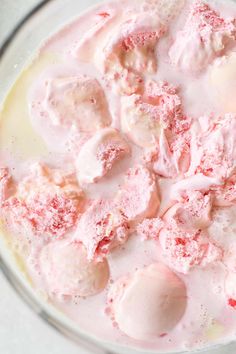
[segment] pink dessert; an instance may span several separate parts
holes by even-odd
[[[232,1],[214,0],[139,0],[114,0],[94,8],[49,38],[28,70],[32,75],[24,73],[18,81],[26,83],[23,113],[27,120],[24,138],[18,134],[19,122],[15,124],[5,148],[1,146],[0,193],[0,212],[2,227],[5,234],[35,290],[76,323],[76,327],[103,341],[119,347],[133,348],[161,353],[191,350],[236,339],[236,85],[236,4]],[[12,108],[17,119],[18,111],[9,100],[1,113],[6,120]],[[31,142],[26,151],[18,145],[19,141],[24,145],[28,138]],[[18,97],[17,84],[12,90],[12,97]],[[38,143],[41,147],[32,152]],[[17,148],[10,150],[15,143]]]

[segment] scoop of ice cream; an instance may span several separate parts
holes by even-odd
[[[144,158],[146,162],[151,163],[153,169],[156,174],[162,177],[169,178],[175,178],[180,175],[183,175],[189,169],[191,156],[190,155],[190,148],[189,146],[190,136],[188,132],[183,132],[179,134],[173,134],[169,131],[160,130],[161,132],[158,143],[156,145],[153,149],[146,150],[144,154]]]
[[[158,195],[157,186],[154,175],[145,167],[141,165],[132,168],[128,171],[126,175],[124,184],[119,191],[116,197],[115,202],[120,210],[130,222],[139,222],[143,219],[149,217],[153,217],[157,211],[159,206],[160,201]]]
[[[119,11],[117,5],[113,8],[112,4],[107,4],[106,8],[102,12],[94,13],[90,18],[90,25],[88,30],[83,32],[82,38],[76,38],[74,45],[70,46],[69,53],[74,57],[81,62],[90,62],[92,61],[96,51],[96,47],[97,43],[101,43],[102,39],[106,34],[106,32],[110,31],[114,24],[114,23],[119,15]]]
[[[219,178],[206,176],[201,173],[197,173],[195,174],[180,180],[175,183],[170,187],[169,198],[173,200],[179,200],[184,194],[185,196],[186,191],[200,191],[203,193],[208,192],[213,189],[217,186],[223,185],[222,184],[221,180]]]
[[[101,60],[99,52],[99,60],[102,70],[110,77],[110,81],[116,82],[116,88],[120,93],[130,94],[139,91],[142,81],[142,75],[144,71],[148,73],[153,73],[157,70],[156,49],[156,45],[158,40],[164,32],[164,26],[159,22],[158,17],[153,17],[149,15],[136,16],[123,23],[111,33],[110,37],[103,50],[103,55]]]
[[[108,302],[113,316],[120,330],[130,337],[139,340],[148,340],[156,338],[171,331],[178,323],[182,317],[186,308],[187,298],[185,285],[181,279],[167,267],[162,264],[157,263],[136,271],[135,273],[119,279],[114,283],[109,292],[108,297]]]
[[[121,123],[122,129],[135,144],[142,147],[150,147],[156,144],[159,139],[160,135],[162,129],[168,129],[175,133],[181,132],[187,129],[189,124],[183,116],[181,106],[181,101],[176,88],[166,82],[157,82],[150,80],[145,84],[145,91],[143,95],[139,95],[135,94],[130,96],[123,97],[121,103]]]
[[[64,296],[77,296],[86,297],[95,295],[100,292],[105,288],[109,278],[109,267],[106,258],[98,262],[92,261],[88,261],[85,249],[83,247],[80,243],[70,243],[67,241],[58,241],[47,244],[42,250],[39,258],[40,271],[42,276],[50,293],[59,297]]]
[[[193,175],[200,172],[206,176],[218,178],[224,181],[235,173],[236,161],[236,122],[235,115],[231,114],[227,114],[223,117],[216,118],[212,117],[208,122],[207,116],[205,119],[205,125],[204,130],[197,131],[196,133],[192,132],[191,151],[191,164],[188,173]]]
[[[99,131],[90,139],[83,145],[79,153],[78,157],[76,161],[77,175],[78,179],[81,184],[92,183],[96,182],[108,173],[112,168],[115,163],[130,153],[130,149],[128,144],[117,130],[110,128],[106,128]]]
[[[67,174],[59,170],[54,170],[39,164],[31,165],[31,171],[16,187],[16,193],[5,200],[2,207],[1,214],[6,225],[11,231],[29,236],[54,237],[61,237],[76,224],[82,205],[83,194],[73,174]]]
[[[124,96],[121,102],[122,106],[121,113],[121,124],[122,130],[129,138],[133,142],[137,145],[141,147],[145,147],[154,145],[159,138],[161,129],[160,124],[158,117],[154,117],[151,113],[149,114],[142,109],[143,102],[142,101],[142,96],[134,94],[136,95]]]
[[[220,249],[210,241],[209,237],[206,233],[196,229],[188,230],[184,230],[176,225],[174,222],[170,222],[160,231],[159,238],[161,247],[168,262],[171,267],[172,268],[179,272],[186,274],[190,271],[192,267],[199,266],[203,267],[210,263],[214,262],[222,258],[222,253]]]
[[[84,75],[79,77],[60,77],[47,80],[47,88],[44,103],[45,110],[49,113],[49,118],[54,126],[61,125],[68,128],[73,124],[77,126],[80,131],[92,132],[111,124],[111,120],[104,92],[102,88],[97,80]]]
[[[32,125],[36,132],[43,138],[50,150],[65,153],[66,147],[71,138],[75,135],[81,134],[81,139],[83,139],[83,135],[90,134],[111,124],[111,118],[107,101],[104,91],[98,80],[88,75],[82,75],[78,67],[71,64],[66,65],[57,65],[50,67],[36,80],[29,94],[29,111]]]
[[[171,220],[175,222],[179,227],[185,230],[191,230],[192,228],[199,229],[204,229],[208,227],[211,223],[212,200],[210,194],[204,194],[199,191],[192,191],[190,192],[186,191],[185,195],[182,196],[181,200],[168,210],[164,218],[166,220]]]
[[[173,44],[170,49],[169,54],[171,62],[182,70],[189,72],[198,72],[207,67],[207,65],[213,61],[217,57],[224,54],[225,50],[230,43],[236,39],[236,19],[224,19],[206,3],[197,0],[193,4],[183,30],[177,32],[177,34]]]
[[[218,186],[214,186],[211,190],[211,194],[212,192],[214,206],[225,207],[235,205],[236,201],[236,175],[234,174],[233,176],[226,180],[224,184]]]
[[[82,242],[87,252],[88,259],[101,258],[114,248],[126,242],[129,232],[129,226],[126,218],[112,201],[104,200],[97,200],[92,202],[85,212],[82,215],[78,223],[77,229],[74,237],[76,241]]]
[[[209,81],[211,89],[214,95],[217,102],[225,113],[231,112],[236,114],[236,97],[235,93],[236,89],[236,52],[232,52],[232,53],[217,60],[212,65],[209,70]]]

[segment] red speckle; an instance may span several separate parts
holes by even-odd
[[[228,300],[228,305],[234,308],[236,308],[236,300],[231,298]]]
[[[110,17],[110,14],[106,12],[101,12],[103,13],[99,13],[99,17],[100,16],[105,18]]]
[[[32,233],[38,236],[55,236],[60,237],[64,235],[66,231],[75,225],[78,217],[77,202],[67,197],[63,193],[61,194],[43,195],[35,194],[34,198],[27,202],[14,197],[5,202],[4,206],[4,210],[9,213],[10,212],[12,220],[14,220],[15,225],[19,227],[27,227],[28,233],[31,229]]]
[[[168,334],[166,333],[162,333],[162,335],[161,333],[159,337],[163,338],[164,337]]]
[[[137,47],[142,47],[149,44],[153,41],[155,41],[158,39],[159,35],[159,33],[154,31],[152,32],[144,32],[136,33],[132,34],[123,40],[122,45],[123,48],[127,51],[132,50]]]
[[[185,246],[186,245],[186,241],[184,239],[180,238],[175,238],[176,245],[181,245]]]

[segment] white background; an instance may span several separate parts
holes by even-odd
[[[70,342],[56,332],[34,314],[22,301],[7,282],[0,271],[0,354],[88,354],[84,350],[79,348],[74,344]],[[0,0],[0,42],[5,38],[8,32],[21,17],[27,11],[39,1],[37,0]],[[232,344],[229,348],[209,354],[236,354],[236,346]]]

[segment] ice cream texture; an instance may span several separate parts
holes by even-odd
[[[168,332],[176,325],[183,315],[185,310],[187,298],[185,286],[183,282],[172,272],[166,267],[161,264],[152,264],[148,267],[137,271],[133,275],[122,278],[112,285],[108,295],[108,304],[111,308],[111,313],[121,330],[132,338],[139,339],[148,339],[162,335]]]
[[[236,314],[236,109],[235,101],[236,63],[236,5],[234,1],[214,0],[112,0],[90,10],[57,32],[42,45],[36,58],[21,75],[11,90],[1,112],[0,149],[0,215],[2,232],[35,291],[75,322],[77,327],[102,341],[137,349],[159,353],[193,350],[212,344],[235,340]]]

